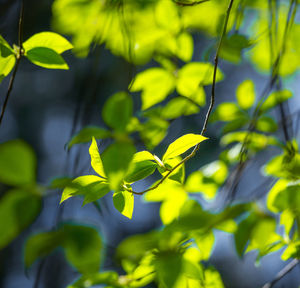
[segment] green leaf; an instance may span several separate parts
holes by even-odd
[[[116,209],[127,218],[132,219],[132,217],[134,206],[134,195],[131,193],[127,191],[122,191],[114,193],[113,198],[113,202]]]
[[[34,153],[30,146],[21,140],[13,140],[0,144],[0,182],[8,185],[19,186],[29,184],[35,183],[36,165],[36,158]]]
[[[103,107],[102,112],[103,119],[107,125],[114,129],[118,131],[125,131],[126,127],[130,121],[133,111],[133,104],[132,99],[130,95],[124,92],[120,92],[111,96],[106,102]]]
[[[63,247],[67,259],[80,273],[94,273],[98,271],[100,267],[102,244],[101,238],[96,230],[92,228],[78,225],[65,224],[55,231],[42,233],[32,236],[27,240],[25,248],[25,263],[26,267],[31,266],[38,258],[42,258],[48,255],[58,247]]]
[[[255,87],[253,81],[249,80],[246,80],[240,84],[237,89],[236,94],[238,104],[242,109],[246,110],[250,109],[253,105],[255,101]]]
[[[182,164],[172,172],[168,178],[172,180],[176,181],[182,184],[184,182],[185,178],[185,166],[186,165]],[[180,157],[176,157],[174,158],[168,159],[163,163],[164,165],[163,170],[160,166],[158,170],[164,176],[168,173],[168,172],[169,171],[164,168],[166,167],[170,170],[174,167],[181,162],[182,158]]]
[[[78,177],[71,182],[67,186],[63,191],[60,203],[64,202],[66,200],[71,197],[79,195],[83,195],[84,197],[84,204],[86,204],[94,201],[104,196],[110,191],[109,186],[110,185],[101,178],[97,176],[91,175],[85,175],[87,176],[82,176]]]
[[[152,174],[153,174],[157,167],[158,166],[156,162],[152,162],[154,161],[154,156],[150,153],[146,151],[142,151],[135,154],[129,166],[128,171],[126,175],[124,180],[129,183],[132,183],[138,181],[147,177]]]
[[[106,176],[101,158],[96,141],[94,137],[92,137],[92,142],[89,149],[89,153],[91,158],[91,165],[96,173],[102,177],[104,177],[105,179]]]
[[[169,145],[163,157],[163,161],[168,159],[173,158],[182,154],[191,148],[203,141],[209,138],[207,138],[199,134],[187,134],[177,139]]]
[[[104,139],[110,137],[110,132],[103,128],[91,126],[87,126],[82,129],[76,134],[74,135],[68,143],[68,149],[70,149],[73,145],[81,143],[86,143],[91,141],[93,137],[96,139]]]
[[[49,69],[59,69],[68,70],[69,68],[67,64],[64,60],[58,53],[51,49],[44,47],[37,47],[35,48],[29,49],[25,55],[32,63],[38,66]]]
[[[257,120],[256,125],[256,129],[263,132],[269,132],[269,133],[277,131],[278,127],[276,122],[270,117],[266,116],[262,116]]]
[[[176,282],[179,277],[182,270],[183,262],[182,255],[178,253],[169,251],[171,252],[167,253],[163,253],[159,254],[155,260],[155,267],[156,269],[159,282],[163,284],[166,287],[175,287]]]
[[[194,47],[193,43],[193,39],[191,35],[185,32],[184,32],[180,34],[177,39],[177,46],[178,46],[176,55],[182,60],[186,62],[190,61],[193,55],[193,51]]]
[[[130,91],[134,92],[142,90],[142,110],[145,110],[162,101],[170,94],[171,94],[175,87],[175,78],[170,72],[165,70],[161,68],[151,68],[138,74],[134,80],[132,85]]]
[[[21,190],[9,190],[5,195],[1,197],[0,202],[0,225],[1,229],[0,238],[0,250],[6,246],[22,232],[26,228],[33,222],[40,212],[41,208],[41,200],[39,196],[28,193],[28,191],[24,191],[20,189]]]
[[[278,91],[271,93],[261,106],[261,111],[263,111],[264,112],[273,108],[279,104],[284,102],[291,98],[293,95],[291,91],[287,90],[281,90],[283,91]]]
[[[184,65],[178,72],[178,77],[176,85],[176,88],[179,94],[188,97],[195,93],[199,86],[210,85],[213,81],[213,74],[214,66],[210,63],[202,63],[194,62]],[[220,69],[217,70],[216,82],[223,80],[223,75]]]
[[[212,115],[210,120],[211,122],[218,121],[226,121],[224,122],[237,120],[243,118],[246,116],[244,114],[235,103],[225,102],[220,104],[219,104]]]
[[[172,99],[167,103],[167,105],[162,109],[161,113],[161,116],[165,119],[174,119],[184,115],[185,116],[186,116],[198,113],[200,111],[199,107],[184,97],[177,97]]]
[[[248,115],[241,115],[240,117],[225,124],[222,130],[223,134],[228,134],[226,133],[232,132],[238,130],[242,128],[247,124],[248,124],[250,119],[249,119]]]
[[[12,70],[15,65],[16,61],[16,58],[13,50],[3,37],[0,34],[0,83]]]
[[[53,50],[58,54],[60,54],[64,52],[73,48],[73,46],[70,42],[60,35],[56,33],[52,32],[43,32],[35,34],[23,43],[23,46],[25,50],[25,54],[26,52],[34,48],[41,48],[39,47],[47,48]]]
[[[107,148],[104,152],[102,156],[105,173],[107,175],[110,186],[112,190],[119,191],[121,185],[124,178],[126,174],[130,163],[135,152],[135,148],[133,144],[129,142],[115,142]]]
[[[204,234],[196,231],[194,232],[192,232],[191,235],[199,249],[201,254],[201,260],[208,260],[210,257],[212,253],[215,241],[215,237],[213,233],[213,231],[208,231],[210,232]]]
[[[140,134],[142,139],[145,143],[146,147],[151,150],[155,148],[165,137],[167,133],[167,130],[169,126],[169,124],[166,120],[155,117],[153,117],[148,120],[148,121],[144,123],[141,129]]]
[[[80,273],[87,274],[91,273],[96,272],[100,269],[101,258],[102,242],[101,238],[96,230],[90,227],[81,226],[77,225],[65,225],[60,229],[64,232],[64,237],[62,243],[65,253],[67,259]]]
[[[280,216],[280,225],[283,225],[284,227],[285,232],[285,236],[289,238],[289,235],[295,221],[295,214],[289,209],[287,209],[283,211]]]

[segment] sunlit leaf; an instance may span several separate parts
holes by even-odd
[[[116,192],[113,196],[113,202],[116,209],[127,218],[132,219],[132,217],[134,206],[134,195],[131,193],[127,191],[119,191],[121,192]]]
[[[260,107],[261,111],[266,111],[273,108],[279,104],[284,102],[291,98],[293,95],[291,91],[287,90],[283,90],[281,91],[276,91],[270,94]]]
[[[174,158],[182,154],[188,150],[189,149],[207,139],[209,139],[199,134],[187,134],[185,135],[180,137],[170,144],[167,149],[163,157],[163,161],[167,159]]]
[[[25,53],[31,49],[41,47],[48,48],[55,51],[56,53],[60,54],[64,52],[73,48],[73,45],[66,39],[62,36],[56,33],[52,32],[43,32],[35,34],[23,43],[23,46],[25,50]]]
[[[255,101],[255,87],[253,81],[249,80],[246,80],[240,84],[237,89],[236,94],[237,100],[239,105],[242,109],[246,110],[252,107]]]
[[[92,142],[89,149],[89,153],[91,158],[91,165],[96,173],[102,177],[106,177],[106,176],[101,158],[96,141],[94,137],[92,137]]]
[[[193,55],[193,39],[191,35],[187,33],[182,33],[178,36],[177,41],[178,45],[177,52],[177,56],[185,62],[190,61]]]
[[[147,109],[156,104],[162,101],[174,90],[175,86],[175,78],[170,72],[165,70],[161,68],[151,68],[138,74],[134,80],[132,85],[130,89],[133,92],[142,90],[142,110]]]
[[[263,132],[275,132],[278,128],[277,123],[270,117],[266,116],[262,116],[257,120],[256,125],[256,129]]]
[[[103,109],[102,110],[103,119],[106,123],[108,125],[112,128],[119,131],[125,131],[126,127],[128,124],[132,116],[133,110],[133,104],[132,99],[130,95],[124,92],[120,92],[111,96],[104,105]]]
[[[84,175],[86,176],[81,176],[76,178],[70,183],[69,183],[63,191],[60,203],[64,202],[66,200],[71,197],[75,196],[80,195],[84,196],[84,204],[94,201],[104,196],[110,191],[108,183],[106,182],[101,178],[97,176],[91,175]]]
[[[235,103],[226,102],[222,102],[224,103],[219,104],[213,113],[210,121],[232,121],[237,120],[244,117],[244,114]]]
[[[38,215],[41,209],[41,200],[39,196],[28,193],[28,191],[24,191],[20,189],[21,190],[11,190],[7,191],[5,195],[0,198],[0,225],[2,232],[0,235],[0,250],[6,246],[22,232],[26,228],[33,222]]]
[[[0,144],[0,182],[9,185],[14,185],[18,186],[23,185],[34,183],[35,179],[36,167],[36,159],[35,155],[30,146],[21,140],[13,140]]]
[[[16,58],[13,50],[3,37],[0,34],[0,84],[2,80],[2,79],[8,75],[10,73],[14,66],[16,61]]]
[[[212,231],[208,231],[210,232],[204,234],[196,231],[191,233],[191,235],[200,250],[201,258],[200,260],[208,260],[210,257],[211,256],[215,241],[215,239],[214,235]]]

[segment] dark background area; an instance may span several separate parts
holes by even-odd
[[[38,157],[37,180],[46,186],[54,177],[65,176],[75,177],[84,174],[93,173],[89,162],[88,145],[77,145],[68,153],[64,146],[73,134],[86,125],[103,125],[101,118],[101,109],[106,99],[115,92],[127,89],[133,74],[140,67],[134,67],[121,58],[115,57],[102,46],[93,48],[88,58],[78,59],[69,52],[63,54],[70,67],[70,71],[48,70],[32,65],[28,60],[23,59],[16,78],[15,84],[0,131],[0,142],[18,138],[25,140],[32,146]],[[61,191],[54,191],[50,196],[44,198],[42,213],[30,228],[25,231],[6,248],[0,252],[0,286],[6,288],[49,287],[54,288],[66,287],[77,275],[64,259],[63,254],[56,252],[46,259],[36,263],[26,272],[23,263],[23,245],[28,236],[34,233],[51,230],[61,221],[84,223],[98,228],[102,235],[105,243],[106,259],[103,265],[103,269],[120,269],[114,261],[114,250],[119,242],[128,235],[145,232],[160,226],[159,204],[145,203],[142,198],[137,196],[133,220],[128,220],[114,210],[111,195],[107,195],[100,203],[102,214],[91,204],[81,207],[81,199],[75,197],[59,206],[60,195]],[[259,267],[255,266],[255,253],[248,253],[243,260],[238,258],[235,252],[233,237],[223,232],[216,232],[217,239],[211,262],[220,271],[226,287],[245,288],[261,287],[264,282],[271,280],[284,265],[280,260],[280,252],[263,258]],[[249,78],[256,82],[257,96],[263,89],[269,77],[258,74],[245,59],[238,67],[222,60],[220,65],[226,76],[226,80],[217,85],[217,102],[234,101],[236,87],[243,80]],[[24,40],[38,32],[51,30],[51,0],[25,0]],[[258,169],[265,160],[278,151],[266,151],[253,162],[245,173],[240,185],[238,195],[239,199],[248,199],[267,191],[269,182],[257,192],[256,188],[266,181]],[[19,1],[11,0],[0,0],[0,33],[10,44],[17,43]],[[165,146],[178,136],[188,132],[197,132],[201,128],[206,111],[203,107],[199,115],[181,118],[172,123],[168,135],[162,144],[154,151],[159,155]],[[205,146],[196,157],[187,164],[187,172],[193,171],[210,161],[217,159],[220,148],[218,143],[221,133],[219,125],[209,125],[208,134],[214,144]],[[293,120],[294,137],[300,136],[296,129],[299,119],[298,75],[283,84],[296,94],[290,104]],[[295,288],[300,285],[300,266],[296,268],[274,287]],[[200,35],[195,35],[195,60],[201,60],[201,49],[209,40]],[[9,76],[0,84],[0,103],[3,103],[9,80]],[[144,181],[135,187],[142,190],[150,182]],[[111,140],[103,140],[100,147],[105,147]],[[139,97],[135,96],[135,105],[139,108]],[[278,117],[279,113],[275,110],[274,117]],[[263,204],[263,198],[258,202]]]

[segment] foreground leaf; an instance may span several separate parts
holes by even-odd
[[[134,195],[131,193],[127,191],[123,191],[119,192],[116,192],[113,196],[113,202],[116,209],[127,218],[132,219],[132,217],[134,206]]]

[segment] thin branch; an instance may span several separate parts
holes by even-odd
[[[216,52],[214,60],[213,83],[212,83],[210,103],[205,119],[202,129],[200,134],[203,135],[205,132],[207,127],[208,121],[212,111],[214,105],[215,99],[215,93],[216,77],[218,66],[219,55],[222,45],[227,29],[228,22],[231,10],[234,0],[230,0],[226,13],[226,15],[222,32]],[[123,188],[130,192],[137,195],[142,195],[145,193],[155,189],[165,181],[170,175],[172,173],[179,167],[190,159],[195,156],[196,152],[200,149],[200,144],[197,144],[194,148],[192,152],[183,159],[176,165],[162,178],[153,186],[143,191],[139,192],[134,191],[125,187]]]
[[[266,283],[262,288],[270,288],[281,279],[291,271],[298,265],[300,260],[296,259],[294,259],[282,269],[271,282]]]
[[[198,5],[209,1],[211,0],[200,0],[202,1],[197,1],[188,3],[177,1],[175,1],[173,2],[179,6],[193,6]]]
[[[0,119],[0,127],[1,125],[10,95],[13,88],[14,83],[16,76],[17,71],[23,54],[24,53],[22,43],[23,28],[24,8],[23,0],[21,2],[19,21],[18,36],[19,54],[15,57],[17,58],[16,63],[14,68],[13,73],[10,79],[8,88],[4,102],[1,110]]]

